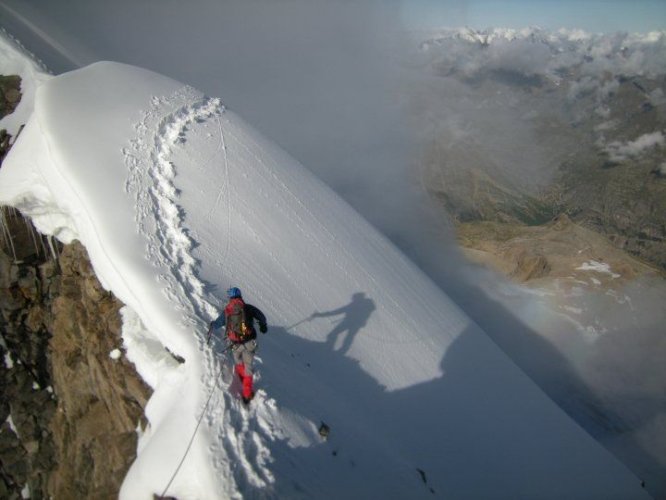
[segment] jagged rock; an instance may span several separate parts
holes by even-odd
[[[0,75],[0,118],[13,112],[16,108],[21,98],[21,94],[20,90],[21,84],[21,78],[16,75],[10,75],[8,76]]]
[[[1,416],[11,414],[18,436],[5,423],[0,434],[0,461],[2,468],[0,483],[0,498],[21,498],[21,492],[27,485],[33,498],[116,498],[121,482],[136,453],[137,425],[145,425],[143,411],[150,392],[125,357],[113,362],[108,353],[122,344],[121,333],[120,302],[103,288],[96,278],[84,248],[78,242],[58,248],[60,263],[53,261],[45,243],[36,244],[30,226],[13,214],[5,214],[15,247],[16,261],[7,247],[0,254],[0,328],[14,366],[10,369],[0,362]]]
[[[11,276],[12,263],[12,259],[6,254],[3,251],[0,255],[0,289],[4,290],[9,288],[12,281]]]
[[[37,280],[37,270],[32,267],[22,267],[19,272],[19,276],[16,282],[20,292],[28,301],[33,302],[37,300],[40,292],[39,288],[39,284]]]
[[[29,309],[26,317],[25,318],[24,323],[28,329],[32,332],[39,332],[43,327],[45,323],[46,319],[46,312],[42,306],[34,306]]]
[[[124,359],[114,363],[107,354],[121,344],[120,302],[102,288],[95,276],[83,247],[76,242],[62,249],[60,261],[63,275],[60,294],[53,302],[53,336],[51,342],[54,387],[58,400],[58,412],[53,422],[54,436],[60,464],[79,463],[81,468],[58,467],[54,496],[67,496],[71,491],[84,492],[97,498],[114,498],[130,462],[127,457],[133,457],[136,449],[136,427],[141,419],[149,391],[136,375],[129,376],[134,370],[132,365]],[[86,456],[86,463],[80,461],[82,456]]]
[[[10,88],[5,92],[4,97],[8,104],[13,105],[14,105],[20,101],[20,97],[21,97],[20,93],[17,89],[13,88]]]
[[[28,467],[26,458],[27,454],[18,437],[10,427],[6,421],[0,428],[0,454],[1,460],[0,475],[2,479],[0,484],[4,484],[5,490],[9,493],[16,490],[15,486],[23,484],[27,481],[28,473]],[[4,499],[9,496],[3,496]]]
[[[16,75],[10,75],[8,76],[0,75],[0,118],[12,113],[18,105],[21,99],[21,94],[20,90],[21,84],[21,78]],[[0,132],[0,162],[4,159],[11,146],[11,137],[4,128]]]
[[[320,436],[325,440],[327,440],[330,434],[330,427],[325,423],[323,422],[322,421],[318,431]]]

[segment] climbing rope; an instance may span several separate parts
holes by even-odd
[[[178,465],[165,488],[159,498],[165,497],[166,493],[177,475],[189,452],[199,427],[207,410],[208,406],[217,386],[217,383],[214,383],[207,400],[202,411],[187,447]]]

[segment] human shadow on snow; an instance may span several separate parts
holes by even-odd
[[[365,327],[370,316],[376,308],[374,301],[366,296],[363,292],[353,293],[350,303],[339,308],[330,311],[313,313],[311,318],[343,316],[327,336],[326,344],[333,350],[338,350],[344,354],[348,353],[355,337],[361,329]],[[336,345],[341,337],[342,343],[340,347],[336,349]]]
[[[292,435],[292,439],[276,439],[271,445],[272,464],[275,480],[271,487],[242,492],[246,498],[403,498],[425,497],[480,498],[489,496],[513,498],[540,498],[641,497],[638,478],[635,489],[624,490],[612,481],[623,469],[603,452],[589,453],[592,440],[567,418],[560,418],[554,404],[513,364],[494,362],[501,353],[472,323],[449,346],[440,364],[441,375],[415,385],[389,391],[364,370],[360,363],[348,356],[349,348],[334,350],[330,333],[325,342],[311,341],[273,324],[261,342],[261,380],[259,385],[276,403],[280,417],[271,424],[285,427],[284,436]],[[549,362],[567,362],[543,339],[538,353]],[[354,336],[361,335],[369,308],[359,308]],[[323,421],[330,427],[329,439],[318,438],[315,428]],[[295,439],[292,421],[300,419],[304,428],[299,439]],[[298,333],[307,335],[306,325],[302,325]],[[331,333],[343,332],[338,325]]]

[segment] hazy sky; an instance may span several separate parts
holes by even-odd
[[[642,32],[666,29],[666,1],[661,0],[460,0],[404,0],[402,9],[405,22],[412,27],[447,27],[468,26],[480,29],[491,27],[521,28],[528,26],[537,26],[550,29],[569,28],[577,28],[594,32],[623,31]]]

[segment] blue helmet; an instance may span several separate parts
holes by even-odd
[[[239,288],[235,287],[232,287],[227,290],[227,294],[228,298],[241,298],[241,292]]]

